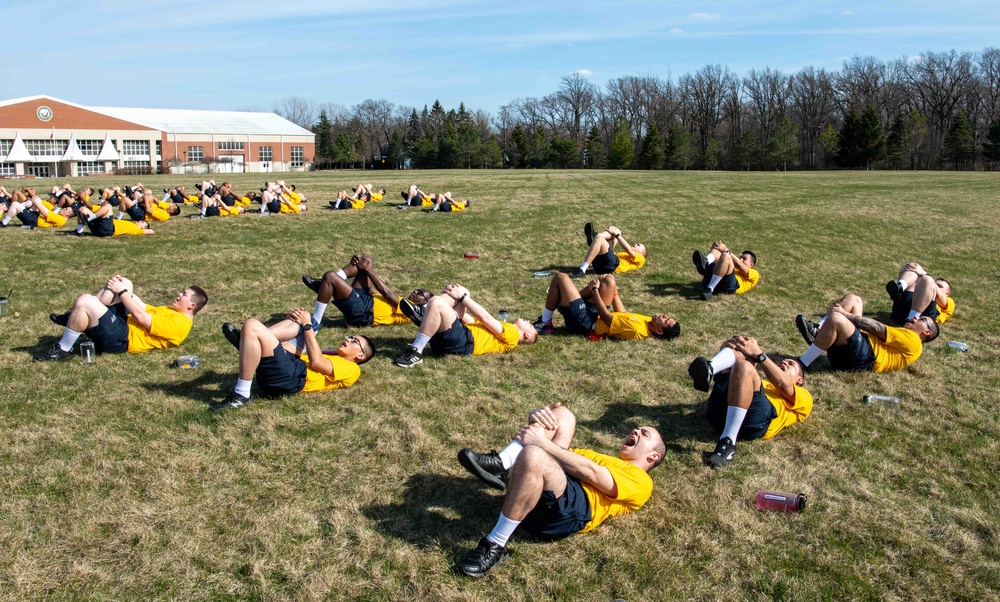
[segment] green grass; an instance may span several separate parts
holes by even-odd
[[[9,599],[276,599],[839,600],[982,600],[1000,597],[998,362],[1000,319],[995,303],[1000,197],[997,174],[908,173],[452,172],[294,174],[286,176],[312,199],[313,210],[304,215],[169,221],[151,237],[102,240],[47,231],[0,230],[3,257],[0,290],[15,289],[0,323],[0,595]],[[271,317],[314,300],[298,277],[341,266],[353,252],[371,253],[381,276],[396,290],[461,282],[486,307],[533,319],[540,313],[547,281],[532,278],[532,271],[576,267],[585,251],[581,225],[591,219],[599,228],[613,224],[652,250],[646,268],[618,279],[627,308],[646,314],[664,310],[682,321],[683,335],[675,341],[599,342],[555,335],[502,356],[430,359],[411,371],[390,364],[416,330],[407,326],[362,329],[381,349],[351,389],[265,401],[222,416],[209,415],[205,403],[221,399],[234,384],[237,356],[218,331],[222,322]],[[844,292],[858,292],[876,318],[890,309],[882,285],[911,259],[953,282],[958,314],[910,369],[886,375],[814,372],[806,380],[817,401],[812,417],[772,440],[744,443],[732,467],[714,473],[699,463],[714,437],[700,415],[705,396],[691,389],[685,367],[735,332],[756,336],[767,353],[802,353],[793,315],[818,313]],[[495,521],[503,497],[466,475],[453,456],[463,446],[486,450],[504,445],[530,408],[560,400],[578,415],[577,445],[612,452],[627,429],[644,422],[659,427],[668,443],[668,458],[653,473],[656,490],[645,508],[584,535],[548,545],[514,536],[514,559],[480,582],[457,577],[451,568]],[[202,284],[212,297],[181,350],[136,356],[103,356],[90,368],[73,361],[32,365],[29,355],[51,344],[61,332],[46,319],[117,271],[132,278],[142,299],[158,305],[189,284]],[[762,283],[748,295],[699,302],[690,252],[716,239],[757,252]],[[474,199],[470,211],[449,216],[393,209],[399,190],[412,183]],[[328,212],[325,200],[362,180],[388,188],[387,201],[359,211]],[[760,488],[806,492],[811,505],[800,515],[759,514],[750,502]],[[868,392],[902,397],[899,414],[872,411],[859,401]],[[347,330],[332,305],[320,341],[330,345]],[[190,352],[203,358],[197,371],[173,371],[170,360]],[[196,179],[177,176],[143,179],[154,188]],[[239,190],[258,187],[260,176],[234,176]],[[946,340],[966,340],[970,353],[951,352]]]

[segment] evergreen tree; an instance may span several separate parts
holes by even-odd
[[[458,123],[458,153],[462,167],[471,168],[478,165],[482,145],[470,115],[464,109],[464,103],[460,108],[457,121]]]
[[[340,132],[337,136],[333,144],[333,150],[331,158],[334,162],[341,166],[353,164],[355,151],[352,142],[344,132]]]
[[[437,99],[432,106],[429,118],[429,126],[433,136],[433,140],[437,141],[440,137],[445,123],[446,115],[443,107]]]
[[[417,140],[413,145],[412,153],[411,157],[414,165],[414,167],[423,169],[435,167],[437,149],[432,139],[428,136],[424,136]]]
[[[316,163],[323,164],[334,160],[334,140],[332,124],[329,119],[325,110],[321,111],[319,119],[313,130],[316,135],[315,145],[316,153]]]
[[[859,165],[869,169],[877,162],[886,158],[886,146],[883,128],[877,111],[870,103],[862,113],[858,122],[859,134],[858,143],[859,159]]]
[[[667,139],[667,163],[670,168],[685,170],[693,164],[695,152],[692,136],[684,126],[679,122],[675,122],[670,129]]]
[[[580,161],[580,157],[576,141],[572,139],[556,135],[553,138],[550,144],[551,153],[550,162],[553,167],[562,169],[579,167]]]
[[[548,146],[546,142],[544,133],[541,129],[537,129],[531,140],[530,147],[530,163],[533,168],[544,168],[549,166],[548,161],[549,159]]]
[[[907,158],[909,147],[909,127],[905,116],[901,111],[895,118],[889,132],[886,145],[886,156],[887,162],[892,169],[900,169],[908,163]]]
[[[988,132],[987,137],[982,149],[984,162],[986,163],[986,169],[991,170],[995,164],[1000,163],[1000,120],[992,124]]]
[[[388,148],[386,159],[393,169],[398,169],[402,167],[405,159],[405,147],[402,134],[398,128],[393,130]]]
[[[411,145],[424,135],[420,119],[414,107],[407,121],[407,129],[404,138],[404,142],[409,145]]]
[[[832,124],[828,124],[819,137],[819,145],[823,155],[824,164],[828,166],[833,164],[839,156],[840,149],[839,144],[839,134]]]
[[[634,156],[635,149],[631,134],[631,130],[629,125],[624,119],[618,119],[615,124],[614,133],[610,145],[610,153],[608,159],[608,167],[611,169],[625,169],[631,166]]]
[[[722,157],[722,149],[721,145],[717,139],[713,138],[709,140],[704,157],[704,164],[706,169],[711,170],[715,170],[718,166]]]
[[[650,124],[642,143],[640,154],[638,160],[638,164],[642,167],[650,170],[663,168],[666,156],[664,148],[664,141],[658,129],[655,124]]]
[[[511,134],[511,139],[507,151],[507,161],[512,168],[518,168],[525,167],[526,161],[528,143],[526,134],[521,124],[517,124]]]
[[[838,162],[841,166],[851,168],[859,166],[859,142],[860,134],[859,117],[856,111],[852,108],[844,118],[844,122],[840,130],[838,138]]]
[[[976,150],[973,132],[964,112],[959,110],[953,121],[948,133],[944,141],[941,153],[941,162],[952,162],[955,169],[966,169],[970,162],[974,164]]]
[[[482,167],[490,169],[498,168],[502,167],[502,150],[496,135],[493,135],[483,146],[480,154]]]
[[[459,155],[459,145],[458,134],[453,123],[447,121],[444,126],[439,140],[437,146],[437,154],[436,167],[450,169],[460,166],[461,158]]]
[[[788,165],[798,165],[800,147],[798,136],[798,128],[788,117],[784,117],[778,122],[769,144],[768,153],[770,160],[775,164],[781,165],[783,171],[787,171]]]
[[[591,129],[587,137],[585,144],[584,151],[586,159],[586,167],[594,169],[602,169],[606,167],[607,163],[607,154],[599,128],[595,125]]]
[[[910,133],[909,141],[910,147],[909,153],[910,161],[910,169],[918,169],[921,157],[925,154],[925,149],[928,132],[927,120],[923,113],[918,110],[913,110],[910,114],[907,120]]]
[[[751,170],[752,166],[760,154],[760,146],[754,132],[748,130],[743,132],[737,139],[734,145],[732,153],[732,157],[734,165],[739,165],[741,169],[745,167],[747,171]]]

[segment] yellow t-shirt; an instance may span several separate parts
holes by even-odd
[[[54,210],[50,209],[47,215],[39,214],[37,225],[40,228],[61,227],[65,225],[67,221],[67,218]]]
[[[902,369],[917,360],[922,352],[922,341],[917,333],[906,328],[887,327],[886,338],[884,342],[869,334],[865,333],[869,340],[873,349],[875,357],[873,372],[883,373]]]
[[[766,380],[762,380],[765,395],[777,411],[777,417],[772,420],[766,433],[763,437],[765,439],[773,437],[784,428],[791,426],[806,419],[813,409],[813,397],[805,388],[795,385],[795,394],[793,402],[788,402],[774,385]]]
[[[394,308],[380,293],[373,295],[373,325],[381,325],[404,324],[410,323],[410,320],[399,310],[399,302]]]
[[[186,339],[193,325],[192,319],[170,307],[145,305],[145,311],[153,316],[149,330],[142,327],[131,314],[127,318],[128,334],[128,353],[140,353],[156,349],[164,349],[178,346]]]
[[[609,327],[601,318],[596,321],[594,328],[594,334],[600,337],[608,336],[615,339],[624,340],[640,340],[650,336],[650,332],[648,327],[651,317],[639,314],[626,312],[612,312],[612,321]]]
[[[463,211],[467,208],[464,204],[460,204],[456,202],[457,203],[451,203],[451,211],[454,212],[459,212]]]
[[[343,358],[338,355],[323,355],[333,363],[333,376],[328,376],[307,368],[305,385],[301,392],[314,392],[349,387],[357,381],[361,373],[359,365]],[[309,360],[308,354],[303,354],[300,358],[308,364]]]
[[[169,220],[171,216],[168,212],[158,206],[154,206],[151,213],[147,213],[147,219],[155,221],[162,222]]]
[[[280,213],[290,214],[299,213],[302,211],[298,206],[294,204],[290,206],[286,203],[281,203],[280,209]]]
[[[47,210],[51,211],[55,209],[55,205],[48,201],[42,201],[43,206],[45,206]]]
[[[496,335],[484,325],[478,321],[472,324],[466,325],[472,333],[474,346],[472,355],[480,355],[490,353],[502,353],[510,351],[516,347],[519,341],[520,333],[512,323],[502,323],[503,329],[501,335]]]
[[[429,197],[427,197],[421,196],[421,206],[424,207],[433,207],[434,205],[434,201]]]
[[[353,209],[363,209],[365,206],[365,201],[362,199],[348,199]]]
[[[113,236],[132,235],[144,235],[145,233],[144,229],[140,227],[133,222],[129,221],[115,219],[113,220],[114,228],[114,232]]]
[[[292,202],[297,205],[302,202],[302,198],[300,194],[296,192],[292,191],[293,192],[287,192],[286,195]]]
[[[735,292],[735,294],[742,294],[750,290],[757,284],[760,279],[760,275],[758,271],[753,268],[748,268],[748,274],[745,278],[737,272],[734,274],[737,280],[739,286]]]
[[[947,306],[943,309],[939,304],[938,307],[939,313],[936,319],[936,323],[941,324],[943,323],[953,316],[955,311],[955,302],[951,297],[947,297]]]
[[[621,252],[614,254],[620,259],[619,264],[615,270],[615,273],[622,273],[642,268],[646,261],[647,258],[637,252],[634,258],[630,256],[627,252]]]
[[[200,199],[195,195],[190,195],[185,198],[185,202],[186,204],[190,204],[199,203]]]
[[[372,192],[370,195],[370,200],[373,202],[379,202],[383,200],[383,195],[380,193],[376,192]]]
[[[641,508],[651,496],[653,488],[652,479],[645,471],[631,463],[622,459],[585,449],[571,449],[568,450],[583,456],[609,469],[617,487],[617,498],[612,498],[592,485],[582,481],[580,483],[584,490],[590,503],[592,518],[580,532],[590,531],[597,527],[607,518],[622,515]]]

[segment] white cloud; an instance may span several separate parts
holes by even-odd
[[[842,12],[843,15],[848,16],[853,16],[854,14],[854,12],[849,10],[846,10]]]
[[[684,33],[684,29],[674,27],[668,30],[668,33],[675,34]]]
[[[589,77],[593,74],[592,70],[586,69],[579,69],[575,71],[574,70],[573,74],[577,74],[582,76],[585,77]]]
[[[689,17],[693,19],[700,20],[714,20],[718,19],[721,15],[714,13],[689,13]]]

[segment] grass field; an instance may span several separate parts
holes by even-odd
[[[999,315],[991,302],[1000,254],[1000,180],[996,174],[915,173],[475,172],[298,173],[284,176],[312,199],[313,210],[303,215],[172,221],[156,226],[157,236],[101,240],[44,230],[0,229],[0,294],[15,289],[0,322],[0,599],[36,599],[677,600],[983,600],[1000,598]],[[222,415],[210,415],[205,404],[224,398],[235,381],[237,354],[219,333],[222,322],[270,318],[315,299],[298,278],[341,266],[356,251],[373,254],[377,270],[396,291],[461,282],[483,306],[533,320],[541,312],[547,279],[532,279],[532,271],[575,268],[585,251],[582,225],[620,225],[629,241],[646,242],[651,250],[647,267],[617,279],[628,310],[676,315],[684,330],[677,341],[597,342],[556,335],[502,356],[430,358],[413,370],[396,369],[390,361],[416,334],[412,325],[363,329],[381,348],[355,387],[264,402]],[[735,332],[756,336],[767,354],[800,354],[805,348],[792,322],[797,313],[817,314],[845,291],[865,297],[867,314],[883,318],[890,304],[882,286],[910,259],[952,282],[958,311],[917,363],[900,373],[843,375],[820,369],[806,377],[817,402],[811,418],[770,440],[743,443],[731,468],[713,472],[701,464],[701,453],[714,447],[714,435],[701,416],[705,396],[692,389],[685,367]],[[647,506],[585,535],[546,545],[515,535],[513,559],[479,582],[454,575],[452,566],[492,527],[503,498],[466,474],[454,458],[462,446],[483,450],[504,446],[531,408],[559,400],[578,414],[577,445],[613,453],[627,429],[642,423],[658,426],[667,442],[668,457],[653,473],[656,490]],[[102,356],[89,368],[74,360],[33,365],[30,355],[51,345],[62,332],[46,318],[117,272],[128,275],[145,301],[163,305],[185,286],[200,283],[212,297],[183,348],[139,356]],[[700,301],[690,254],[715,239],[757,252],[762,283],[747,295]],[[469,212],[448,215],[394,210],[399,190],[415,181],[428,191],[448,190],[474,200]],[[328,211],[325,200],[363,179],[388,188],[387,201],[359,211]],[[759,514],[750,503],[758,489],[805,492],[811,503],[802,515]],[[899,414],[869,409],[859,401],[866,392],[902,397]],[[328,346],[348,331],[332,305],[319,341]],[[172,358],[190,352],[203,358],[197,371],[170,369]],[[144,178],[146,185],[193,184],[193,175]],[[258,188],[261,176],[239,175],[236,189]],[[948,350],[947,340],[968,341],[970,353]]]

